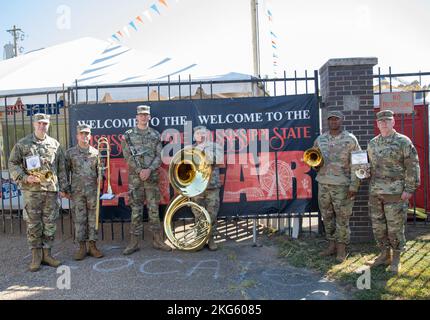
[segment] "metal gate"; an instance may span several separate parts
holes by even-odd
[[[293,77],[287,77],[286,72],[281,78],[216,81],[194,81],[190,77],[184,81],[179,77],[177,81],[171,81],[170,76],[167,82],[101,86],[79,86],[77,81],[75,86],[51,91],[31,92],[25,94],[0,96],[0,136],[0,166],[2,174],[0,185],[1,191],[0,216],[0,233],[22,234],[25,229],[22,213],[23,203],[20,190],[11,180],[8,168],[8,159],[12,148],[18,140],[33,132],[32,117],[35,113],[42,112],[51,115],[50,135],[59,141],[65,150],[70,147],[70,131],[68,119],[69,108],[77,103],[96,104],[121,100],[145,102],[157,101],[215,99],[226,99],[238,97],[281,96],[304,94],[315,94],[319,100],[318,72],[314,71],[310,76],[306,70],[303,76],[298,76],[296,71]],[[248,237],[255,237],[257,232],[261,232],[263,226],[279,230],[290,236],[297,236],[297,232],[321,233],[322,226],[319,212],[300,212],[293,214],[280,212],[276,214],[250,216],[224,217],[219,213],[219,233],[226,238],[236,239]],[[101,237],[114,240],[119,236],[123,240],[127,232],[129,221],[110,220],[101,222]],[[69,201],[63,199],[58,231],[60,236],[73,236],[73,224]],[[239,94],[234,92],[222,93],[231,84],[241,85],[247,90]],[[124,91],[128,92],[126,96],[121,95]]]
[[[429,158],[429,140],[430,136],[429,125],[429,118],[430,82],[430,72],[404,73],[399,73],[393,74],[390,66],[388,74],[382,74],[379,67],[378,74],[374,75],[375,83],[375,107],[379,105],[381,95],[385,92],[412,92],[414,100],[414,112],[411,114],[402,114],[396,115],[396,123],[395,127],[396,131],[409,137],[414,144],[418,152],[420,164],[421,183],[410,202],[410,208],[408,216],[408,223],[413,224],[419,223],[428,224],[430,221],[430,205],[429,201],[430,197],[430,180],[429,173],[430,169]],[[379,107],[374,110],[379,112]],[[376,132],[376,120],[375,122],[375,134]]]

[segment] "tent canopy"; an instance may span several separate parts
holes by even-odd
[[[180,76],[182,81],[188,81],[190,75],[200,75],[199,64],[181,61],[177,59],[155,55],[126,47],[120,44],[115,44],[92,38],[87,37],[25,54],[21,56],[0,62],[0,95],[16,95],[28,92],[56,90],[61,90],[62,86],[77,86],[132,84],[141,83],[166,83],[170,75],[170,81],[178,81]],[[249,75],[231,72],[223,75],[211,75],[192,78],[193,81],[201,81],[248,80],[253,78]],[[212,88],[213,93],[228,92],[244,93],[253,91],[250,83],[237,83]],[[126,98],[123,91],[119,99]],[[173,92],[170,96],[176,96],[178,92]],[[187,92],[183,89],[182,95],[187,95]],[[110,93],[113,99],[117,99],[114,94]],[[204,92],[209,92],[208,88],[204,88]],[[122,90],[130,91],[128,87]]]

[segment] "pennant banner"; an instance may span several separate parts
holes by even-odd
[[[168,6],[165,0],[159,0],[160,3],[167,7],[168,7]]]
[[[150,22],[152,22],[152,18],[149,11],[147,10],[142,13],[147,17]]]
[[[124,26],[123,31],[124,29],[124,34],[129,38],[130,38],[130,34],[127,26]]]
[[[157,5],[155,4],[153,4],[150,8],[160,15],[161,15],[159,10],[158,9]]]
[[[273,14],[271,9],[270,8],[266,8],[266,14],[268,18],[269,24],[269,29],[271,42],[271,46],[273,51],[273,56],[272,54],[273,60],[273,73],[276,77],[277,76],[278,58],[277,51],[278,47],[277,42],[278,37],[277,36],[272,30],[273,26]]]
[[[134,22],[132,21],[128,24],[136,31],[138,31],[138,30]]]
[[[168,0],[159,0],[151,4],[147,9],[142,12],[142,14],[137,16],[133,19],[119,31],[118,31],[109,38],[109,42],[115,41],[120,43],[122,39],[125,35],[128,39],[132,36],[130,33],[129,28],[133,29],[137,32],[139,31],[138,24],[139,23],[143,26],[144,22],[143,16],[151,23],[153,19],[151,12],[157,13],[160,17],[162,15],[162,11],[160,10],[161,6],[165,8],[170,8],[168,4]],[[177,3],[180,0],[176,0]]]

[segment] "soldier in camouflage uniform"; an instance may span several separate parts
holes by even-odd
[[[27,240],[32,252],[32,260],[30,266],[30,271],[34,272],[40,269],[41,264],[57,267],[62,263],[51,256],[51,248],[55,239],[56,227],[56,220],[59,215],[60,203],[58,197],[59,190],[62,197],[67,196],[64,192],[67,187],[67,180],[64,161],[64,154],[58,141],[47,135],[50,122],[50,116],[45,114],[35,114],[33,118],[34,133],[23,138],[13,147],[9,161],[9,168],[12,178],[20,187],[23,192],[24,200],[24,208],[23,213],[27,226]]]
[[[130,229],[131,237],[130,242],[123,252],[124,256],[131,254],[139,249],[139,237],[142,237],[143,231],[143,208],[145,200],[147,204],[150,226],[153,236],[152,244],[154,248],[165,251],[170,251],[173,249],[164,243],[159,214],[160,191],[159,188],[159,178],[157,170],[161,164],[161,153],[162,147],[160,135],[157,131],[149,127],[149,122],[151,118],[149,106],[142,105],[137,107],[137,127],[127,131],[124,135],[122,142],[123,153],[129,168],[129,185],[130,205],[132,210],[131,217],[131,225]]]
[[[98,169],[97,165],[99,152],[89,144],[91,137],[91,126],[85,125],[77,125],[77,138],[78,144],[66,151],[66,168],[71,180],[70,186],[75,233],[75,238],[79,243],[80,247],[74,256],[74,260],[83,260],[87,254],[87,241],[88,243],[88,254],[93,257],[98,258],[104,257],[95,245],[98,239],[98,235],[96,229],[96,214],[98,178]]]
[[[381,133],[370,141],[367,148],[371,169],[369,203],[373,232],[378,246],[381,252],[376,259],[368,262],[371,266],[389,265],[392,272],[398,273],[400,269],[400,253],[404,249],[405,241],[404,227],[407,216],[408,201],[420,184],[420,169],[417,151],[409,138],[396,132],[394,128],[395,121],[393,112],[389,110],[377,112],[377,125]]]
[[[194,128],[194,136],[196,143],[194,147],[204,152],[209,163],[212,164],[212,173],[211,178],[205,191],[201,194],[192,198],[192,200],[207,210],[211,218],[212,224],[212,231],[209,237],[207,245],[209,250],[213,251],[217,250],[217,245],[215,241],[217,220],[217,217],[220,206],[220,192],[221,184],[220,179],[219,164],[223,156],[223,151],[219,145],[210,141],[210,132],[205,126],[199,126]],[[194,215],[199,213],[193,208]]]
[[[323,134],[316,139],[314,146],[320,149],[322,154],[324,163],[321,167],[317,168],[318,173],[316,179],[319,185],[318,194],[319,207],[323,218],[327,238],[329,242],[329,248],[320,253],[320,256],[327,256],[337,254],[335,259],[339,262],[345,261],[346,256],[346,247],[349,243],[350,237],[349,221],[352,214],[352,210],[354,199],[359,187],[359,181],[355,174],[351,168],[351,152],[361,150],[360,146],[355,136],[347,131],[342,129],[343,114],[338,111],[331,111],[327,116],[329,131]]]

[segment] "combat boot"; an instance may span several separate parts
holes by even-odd
[[[42,264],[50,266],[55,268],[61,265],[61,261],[54,259],[51,255],[51,249],[49,248],[43,248],[43,253]]]
[[[331,240],[329,242],[329,247],[325,250],[319,253],[319,256],[323,257],[333,255],[336,253],[336,242]]]
[[[41,265],[42,257],[42,253],[40,248],[33,248],[31,249],[32,253],[32,260],[30,265],[29,268],[31,272],[35,272],[39,270]]]
[[[153,240],[152,244],[154,248],[159,250],[166,251],[172,251],[172,248],[164,243],[161,232],[154,232],[153,235]]]
[[[209,238],[208,245],[208,249],[211,251],[215,251],[219,248],[218,247],[215,241],[215,237],[212,233]]]
[[[124,255],[129,255],[139,250],[139,236],[132,234],[130,238],[130,242],[123,252]]]
[[[74,254],[74,260],[75,260],[79,261],[84,259],[87,254],[86,243],[85,241],[80,241],[82,242],[79,242],[80,247],[78,251]]]
[[[104,256],[100,250],[96,247],[96,242],[94,241],[89,241],[89,252],[88,252],[90,256],[97,258],[102,258]]]
[[[376,267],[380,265],[390,265],[391,261],[391,259],[390,248],[381,248],[381,251],[379,255],[374,259],[367,262],[366,261],[366,265],[368,265],[372,267]]]
[[[336,250],[337,254],[336,257],[336,261],[340,263],[344,262],[346,258],[346,245],[343,243],[336,243]]]
[[[390,271],[396,273],[394,274],[398,274],[401,268],[400,257],[401,251],[399,250],[393,250],[393,254],[392,261],[390,267]]]

